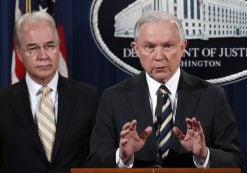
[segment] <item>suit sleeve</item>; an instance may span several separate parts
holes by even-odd
[[[223,89],[221,88],[220,88],[218,93],[215,97],[216,101],[215,102],[215,113],[213,127],[214,131],[212,140],[214,141],[212,146],[209,147],[210,153],[210,167],[242,167],[242,162],[237,134],[237,129],[235,119],[229,104],[225,93]]]
[[[118,141],[115,126],[114,117],[112,106],[111,96],[105,92],[104,92],[100,101],[97,113],[96,124],[96,125],[93,131],[90,144],[90,152],[89,156],[87,160],[87,166],[90,167],[116,167],[116,163],[115,159],[116,151],[118,147]]]

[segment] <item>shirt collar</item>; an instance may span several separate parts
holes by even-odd
[[[28,89],[30,95],[35,97],[39,90],[41,89],[42,85],[41,85],[37,83],[33,80],[32,79],[28,73],[26,73],[25,77]],[[57,71],[51,81],[47,84],[52,90],[52,92],[56,92],[55,93],[57,92],[58,76],[59,76],[58,73]]]
[[[172,96],[175,96],[177,91],[179,79],[181,71],[179,67],[178,69],[172,77],[165,83],[164,83],[165,85],[169,90]],[[156,92],[162,83],[158,82],[151,77],[146,73],[146,77],[148,86],[149,88],[149,92],[151,96],[156,95]]]

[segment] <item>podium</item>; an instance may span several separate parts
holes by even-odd
[[[241,169],[239,168],[72,168],[71,171],[71,173],[241,173]]]

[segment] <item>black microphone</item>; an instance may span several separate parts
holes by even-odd
[[[155,168],[162,168],[162,159],[159,146],[159,142],[158,140],[160,137],[160,130],[162,122],[162,109],[163,101],[163,97],[162,93],[158,93],[157,98],[157,104],[155,112],[155,116],[156,120],[155,122],[156,138],[156,163],[152,166]]]

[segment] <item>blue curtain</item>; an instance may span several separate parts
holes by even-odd
[[[13,29],[14,15],[14,11],[11,11],[11,9],[14,9],[15,4],[15,0],[2,0],[4,1],[0,1],[0,87],[6,87],[9,85],[10,81],[10,75],[11,63],[12,51]]]

